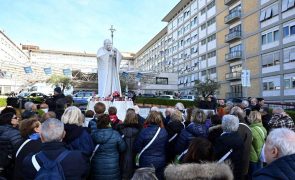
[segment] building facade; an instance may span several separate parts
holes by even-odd
[[[0,94],[5,94],[13,91],[18,92],[25,87],[36,82],[44,82],[53,74],[62,74],[72,76],[72,71],[77,70],[86,73],[97,73],[97,61],[96,54],[73,52],[46,50],[41,49],[37,46],[29,45],[16,45],[4,32],[0,31]],[[134,53],[122,52],[123,55],[120,67],[120,71],[134,70]]]
[[[165,65],[161,70],[178,73],[178,89],[183,94],[194,94],[194,81],[198,79],[203,81],[208,78],[218,81],[221,85],[217,97],[220,98],[243,97],[256,97],[261,96],[270,101],[295,101],[295,83],[294,76],[295,70],[294,66],[295,50],[294,46],[295,16],[294,0],[261,0],[257,1],[241,0],[182,0],[164,17],[163,21],[168,23],[164,29],[166,33],[160,33],[137,53],[136,58],[136,67],[149,71],[157,71],[161,66],[153,67],[156,65]],[[241,76],[243,70],[250,70],[250,77],[251,87],[243,87]]]

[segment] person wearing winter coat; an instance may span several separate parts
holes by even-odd
[[[9,112],[9,113],[2,114],[0,117],[0,169],[0,176],[4,177],[8,179],[12,179],[15,154],[17,150],[23,141],[23,139],[20,134],[19,130],[15,127],[17,127],[19,123],[18,118],[13,112]],[[8,159],[7,157],[12,157]]]
[[[88,130],[92,132],[93,131],[97,129],[97,118],[102,115],[104,115],[105,111],[106,111],[106,107],[104,103],[100,102],[99,102],[95,104],[94,107],[95,115],[93,119],[89,121],[88,126]]]
[[[166,151],[168,140],[168,134],[164,127],[163,126],[162,118],[159,112],[153,111],[151,111],[146,119],[147,127],[142,130],[136,140],[134,146],[137,153],[142,154],[139,158],[139,167],[155,167],[158,179],[163,179],[164,177],[163,176],[164,168],[166,165]],[[146,148],[146,147],[151,141],[155,136],[155,138],[153,142],[152,142],[150,146]]]
[[[176,154],[175,149],[174,149],[177,138],[180,134],[183,129],[184,129],[184,125],[182,122],[182,114],[180,111],[176,110],[175,111],[174,110],[170,116],[170,120],[169,122],[165,127],[166,131],[167,131],[169,139],[168,141],[167,156],[167,161],[168,163],[172,162],[175,158]]]
[[[183,158],[183,163],[197,163],[208,162],[212,162],[214,159],[214,152],[213,145],[208,139],[201,137],[197,137],[193,139],[189,146],[188,151],[185,155],[184,160]]]
[[[289,180],[294,179],[295,175],[295,132],[287,128],[278,128],[271,131],[266,140],[264,149],[264,153],[267,166],[255,172],[253,176],[253,180],[267,180],[284,179]]]
[[[84,117],[80,109],[74,106],[69,106],[65,111],[61,118],[61,120],[64,124],[65,131],[66,133],[64,139],[63,137],[63,142],[66,143],[71,150],[78,150],[82,152],[85,156],[90,157],[94,149],[94,145],[91,137],[87,130],[87,128],[82,127],[84,119]]]
[[[96,147],[93,153],[93,156],[91,162],[91,179],[110,180],[110,179],[115,180],[120,180],[121,176],[119,162],[119,154],[126,150],[126,145],[120,134],[115,130],[113,130],[110,123],[111,123],[109,115],[104,114],[99,116],[97,120],[97,129],[92,131],[91,136],[93,140]]]
[[[221,119],[219,115],[214,115],[211,117],[212,125],[209,129],[208,140],[212,142],[213,144],[215,141],[222,133],[223,132],[221,124]]]
[[[295,127],[293,119],[285,112],[283,108],[279,107],[277,107],[273,109],[273,115],[268,123],[268,125],[270,129],[279,128],[284,128],[282,127],[288,128],[294,131],[295,133]]]
[[[242,138],[244,147],[242,159],[242,171],[243,177],[246,177],[248,173],[249,166],[250,160],[250,152],[252,141],[252,133],[250,127],[246,124],[245,119],[246,114],[240,107],[236,106],[234,106],[231,110],[230,114],[235,115],[239,120],[239,124],[238,133],[241,138]]]
[[[208,135],[208,129],[205,124],[206,119],[206,115],[204,112],[204,111],[198,109],[194,109],[192,113],[191,122],[185,129],[183,129],[177,139],[176,146],[175,144],[175,149],[177,154],[180,155],[186,151],[191,141],[194,137],[207,137]]]
[[[228,153],[230,154],[224,159],[227,160],[231,160],[233,166],[233,170],[234,178],[238,180],[242,179],[244,178],[243,171],[243,159],[242,161],[244,147],[242,138],[241,138],[237,132],[237,131],[239,127],[239,121],[237,117],[233,115],[224,115],[222,119],[222,126],[223,132],[219,138],[217,138],[214,144],[214,151],[216,158],[216,160],[220,160],[223,157]]]
[[[250,127],[252,132],[252,138],[253,136],[252,143],[250,153],[250,157],[249,174],[248,172],[249,177],[252,177],[253,173],[258,170],[262,168],[262,162],[260,162],[260,157],[263,145],[265,141],[267,134],[267,132],[265,128],[263,127],[262,122],[262,117],[259,111],[251,111],[248,119],[251,124],[250,123]]]
[[[25,168],[22,163],[25,157],[31,153],[35,154],[41,150],[41,147],[42,143],[40,137],[41,124],[38,119],[35,116],[34,118],[26,119],[22,120],[20,124],[20,131],[21,135],[25,140],[22,144],[17,151],[15,160],[14,177],[15,180],[19,180],[24,179],[24,178],[21,172],[22,172],[22,168]]]
[[[126,149],[120,156],[120,163],[122,178],[127,180],[131,179],[136,168],[135,157],[136,159],[136,154],[134,150],[134,144],[135,140],[140,132],[141,128],[141,126],[138,122],[138,118],[136,113],[134,112],[136,111],[128,111],[124,120],[123,124],[118,125],[118,130],[126,144]]]
[[[120,120],[117,116],[117,108],[113,106],[111,106],[110,108],[109,106],[108,112],[110,117],[111,123],[112,128],[115,130],[117,130],[118,125],[123,123],[122,120]]]
[[[41,128],[40,135],[42,143],[41,151],[37,154],[31,153],[23,159],[23,164],[22,173],[25,180],[30,180],[35,179],[38,173],[36,162],[41,168],[45,166],[44,165],[40,153],[41,153],[48,159],[52,161],[56,160],[63,152],[68,154],[60,161],[60,165],[63,170],[63,172],[65,179],[86,179],[89,172],[89,161],[80,151],[72,150],[68,150],[62,140],[65,134],[64,128],[64,124],[60,120],[51,118],[42,123]],[[32,160],[35,159],[35,161]]]
[[[206,163],[193,163],[181,164],[177,165],[173,164],[168,165],[165,170],[165,178],[168,180],[187,180],[198,179],[207,180],[211,179],[226,180],[233,180],[233,174],[230,168],[230,166],[224,163],[210,163],[204,162]]]

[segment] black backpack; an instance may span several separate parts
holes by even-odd
[[[48,159],[42,151],[32,157],[32,160],[33,164],[37,171],[38,171],[36,177],[35,175],[35,180],[65,180],[63,169],[60,163],[69,153],[71,151],[65,150],[67,151],[63,151],[55,160],[52,160]],[[41,168],[40,166],[36,160],[35,156],[36,156],[41,160],[42,164]]]

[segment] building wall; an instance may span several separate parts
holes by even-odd
[[[273,101],[288,101],[295,100],[295,96],[291,97],[291,94],[295,94],[295,77],[294,77],[295,61],[295,36],[292,31],[295,31],[295,7],[291,7],[293,0],[289,5],[283,6],[289,0],[260,0],[256,1],[248,0],[216,0],[214,8],[203,14],[203,8],[207,6],[213,1],[209,0],[192,1],[185,5],[180,3],[188,1],[183,0],[175,7],[169,12],[167,16],[174,16],[168,21],[166,37],[162,37],[168,43],[164,47],[165,55],[165,59],[169,63],[168,70],[174,71],[178,72],[178,88],[183,94],[193,93],[193,80],[197,79],[203,80],[207,77],[216,77],[221,86],[218,94],[218,98],[226,98],[230,96],[263,96],[266,100]],[[216,34],[216,40],[212,50],[216,51],[216,63],[211,67],[216,68],[216,73],[212,75],[208,75],[207,71],[211,72],[208,58],[203,56],[211,52],[212,45],[207,43],[202,45],[204,40],[214,33]],[[251,87],[246,88],[242,88],[241,79],[240,75],[243,68],[250,70]],[[174,39],[175,33],[178,34],[180,30],[185,29],[188,22],[192,22],[197,17],[197,25],[191,26],[190,30]],[[273,60],[272,64],[262,58],[269,59],[268,53],[279,52],[279,61]],[[187,54],[187,49],[198,46],[198,51],[196,54],[184,59],[182,54]],[[183,46],[181,45],[188,37],[192,37],[192,32],[197,32],[197,40]],[[216,20],[214,26],[205,28],[204,23],[209,21],[214,15]],[[172,44],[178,44],[176,51],[168,42],[172,34]],[[185,68],[191,64],[197,64],[192,70]],[[144,68],[153,71],[152,65]],[[287,32],[286,27],[289,27],[288,31],[289,35],[285,35]],[[175,63],[169,64],[170,60]],[[147,49],[145,55],[149,54]],[[270,41],[268,44],[263,41]],[[226,5],[225,6],[225,2],[230,2]],[[261,17],[267,17],[265,20]],[[182,18],[186,14],[186,18]]]

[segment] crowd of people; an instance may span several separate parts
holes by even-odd
[[[25,111],[20,114],[12,107],[7,107],[1,111],[0,120],[0,179],[44,179],[48,178],[57,179],[134,179],[142,180],[149,179],[230,179],[293,179],[295,172],[295,129],[293,119],[280,107],[274,108],[271,113],[264,106],[264,100],[253,98],[249,101],[245,100],[237,105],[230,102],[220,102],[213,111],[207,111],[197,108],[185,108],[182,103],[177,103],[174,108],[167,108],[164,114],[156,107],[152,107],[146,119],[140,116],[138,106],[128,109],[124,120],[117,117],[117,109],[113,107],[106,108],[105,104],[99,102],[95,104],[94,111],[88,110],[83,114],[79,108],[73,106],[71,99],[62,95],[60,88],[56,88],[53,102],[43,103],[38,107],[33,103],[29,102],[25,103]]]

